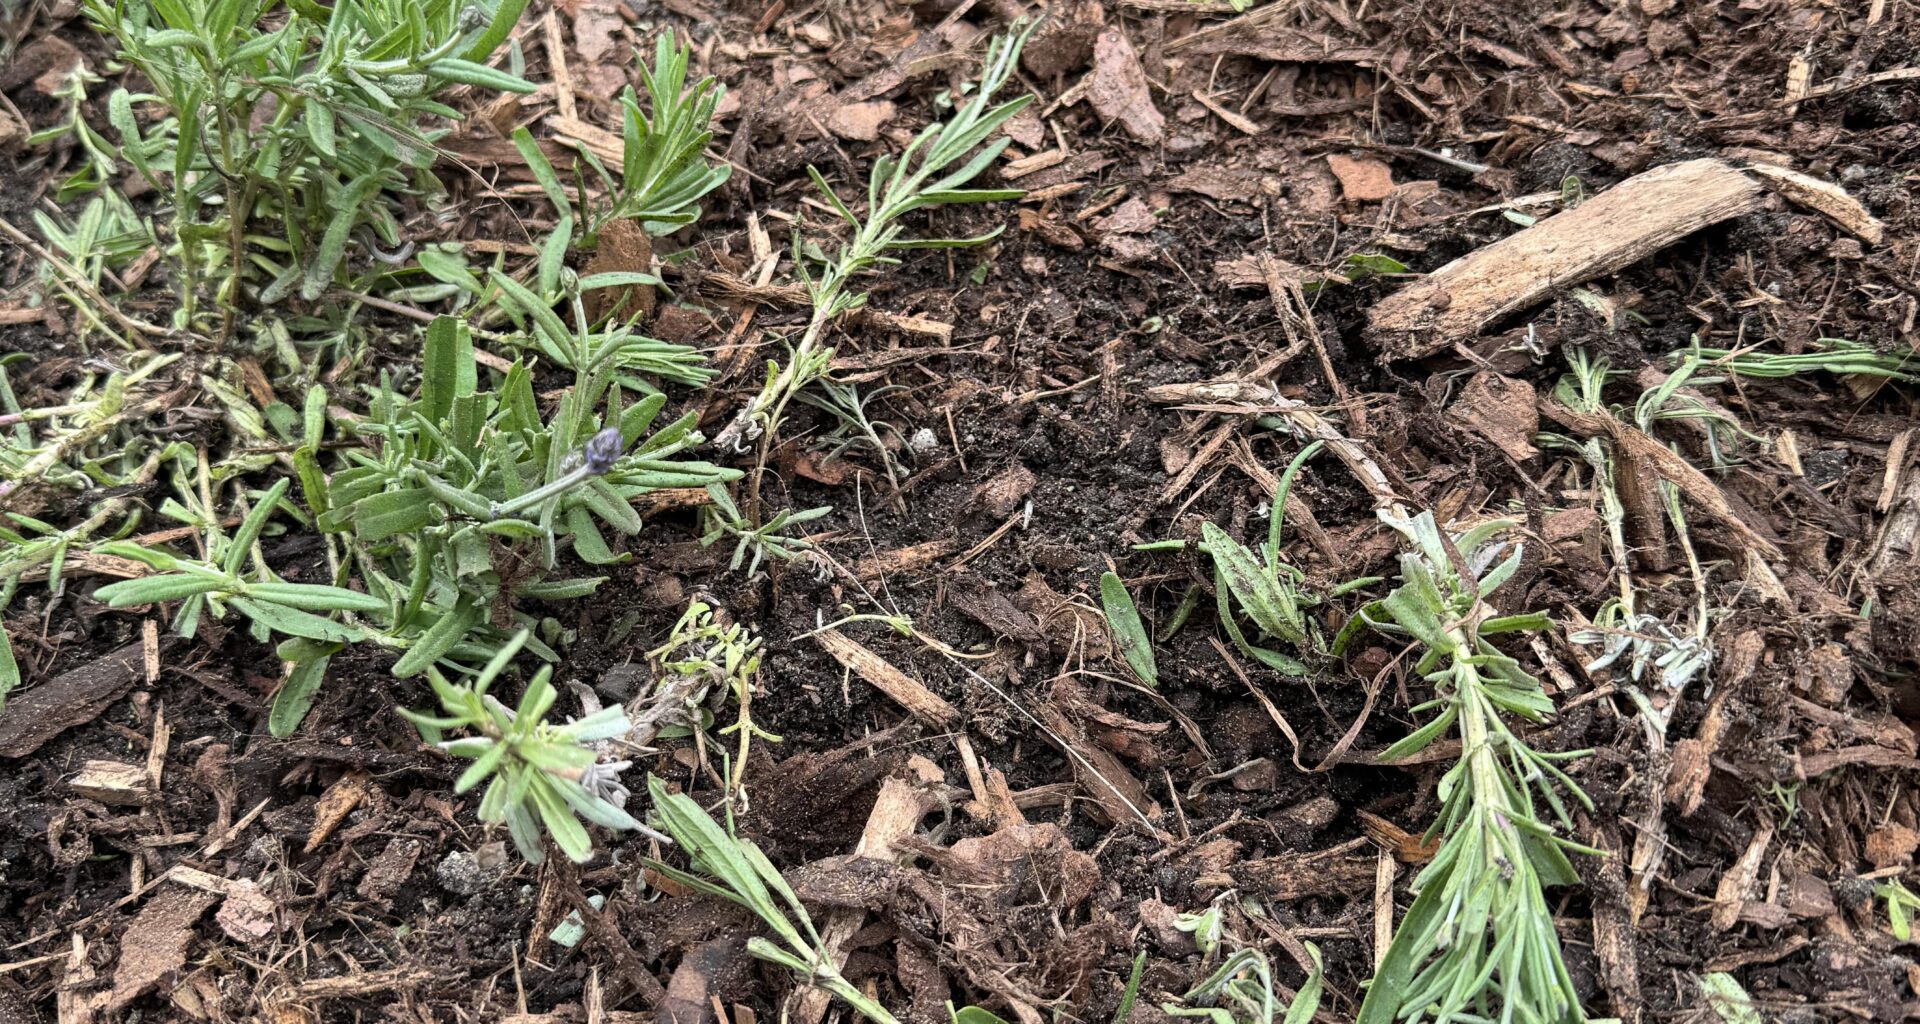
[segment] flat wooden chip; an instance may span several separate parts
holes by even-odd
[[[1575,207],[1456,260],[1376,304],[1369,315],[1369,333],[1380,347],[1383,361],[1419,358],[1472,337],[1504,316],[1523,310],[1560,290],[1640,261],[1687,235],[1718,222],[1758,210],[1766,193],[1748,173],[1718,159],[1700,159],[1656,168],[1629,179]]]

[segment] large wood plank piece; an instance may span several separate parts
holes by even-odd
[[[1368,327],[1385,360],[1419,358],[1472,336],[1506,315],[1528,308],[1555,292],[1640,261],[1689,234],[1726,219],[1757,211],[1766,191],[1747,173],[1719,159],[1699,159],[1652,169],[1627,180],[1577,206],[1458,259],[1374,305]]]

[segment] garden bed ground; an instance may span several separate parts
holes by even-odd
[[[1229,893],[1231,931],[1270,952],[1289,986],[1307,940],[1326,956],[1325,1020],[1352,1019],[1386,913],[1402,908],[1435,801],[1439,762],[1383,767],[1371,756],[1409,731],[1428,689],[1385,639],[1304,683],[1239,658],[1213,621],[1211,599],[1159,650],[1160,691],[1131,686],[1098,616],[1097,577],[1115,568],[1156,625],[1210,572],[1195,556],[1130,550],[1216,522],[1238,537],[1263,536],[1273,480],[1301,443],[1262,418],[1298,400],[1363,448],[1402,500],[1461,522],[1506,513],[1526,524],[1530,556],[1503,600],[1575,624],[1615,591],[1590,476],[1567,453],[1536,450],[1537,411],[1577,345],[1629,375],[1661,372],[1687,343],[1799,353],[1831,337],[1911,353],[1919,298],[1920,12],[1909,0],[1515,5],[1468,0],[1274,3],[1247,14],[1182,0],[1059,4],[1024,61],[1032,106],[999,173],[1028,198],[936,216],[949,234],[1008,226],[991,248],[918,256],[872,281],[871,311],[841,325],[840,369],[898,431],[906,480],[896,496],[867,457],[822,455],[827,423],[802,413],[760,487],[770,507],[835,507],[808,527],[824,558],[746,577],[698,542],[690,508],[659,509],[599,595],[550,609],[578,637],[556,675],[628,699],[654,647],[697,592],[762,633],[768,655],[752,714],[782,741],[754,744],[740,824],[840,933],[851,976],[907,1020],[942,1021],[946,999],[1029,1019],[1110,1020],[1136,950],[1148,955],[1138,1022],[1205,973],[1174,917]],[[26,682],[0,711],[0,1023],[60,1020],[498,1021],[819,1019],[787,975],[745,955],[754,923],[733,908],[649,885],[642,838],[610,838],[590,865],[528,867],[451,792],[456,769],[393,711],[431,698],[374,656],[344,655],[295,739],[270,739],[263,716],[280,671],[268,648],[210,622],[191,643],[167,637],[164,615],[107,611],[83,571],[56,598],[29,582],[4,618]],[[1749,430],[1730,469],[1705,471],[1732,514],[1689,500],[1691,535],[1711,584],[1713,677],[1676,696],[1663,740],[1645,724],[1621,672],[1586,672],[1564,629],[1514,652],[1545,675],[1563,713],[1533,738],[1545,750],[1594,749],[1572,771],[1596,801],[1576,837],[1608,851],[1553,908],[1590,1015],[1706,1020],[1701,975],[1730,973],[1770,1020],[1899,1020],[1920,1011],[1913,948],[1890,937],[1875,881],[1908,871],[1920,836],[1913,723],[1920,720],[1920,493],[1912,386],[1812,374],[1702,387]],[[962,50],[1022,5],[563,0],[521,22],[530,79],[560,83],[448,139],[453,215],[416,219],[421,241],[526,242],[529,178],[495,127],[590,137],[657,29],[691,32],[700,66],[730,87],[716,144],[740,169],[688,231],[654,333],[706,348],[726,375],[708,393],[671,392],[717,431],[803,314],[755,258],[784,252],[795,213],[816,225],[805,167],[849,183],[926,121]],[[1368,324],[1369,311],[1440,267],[1536,220],[1653,168],[1700,157],[1790,168],[1839,187],[1881,227],[1763,190],[1741,211],[1410,359]],[[1395,542],[1356,475],[1322,454],[1294,491],[1318,525],[1289,530],[1286,553],[1317,586],[1394,571]],[[0,344],[22,406],[54,405],[88,367],[66,307],[28,308],[37,261],[15,250]],[[107,51],[65,4],[30,4],[0,87],[36,129],[61,110],[37,83],[75,54],[108,75]],[[900,613],[955,654],[868,624],[841,633],[959,710],[958,725],[912,712],[837,661],[815,629],[847,609]],[[1652,612],[1685,623],[1695,594],[1679,542],[1630,508],[1636,575]],[[927,795],[903,869],[875,874],[850,861],[887,779]],[[0,215],[26,229],[74,154],[5,142]],[[191,388],[150,426],[217,450],[230,438]],[[672,742],[634,768],[704,790],[717,754]],[[89,760],[136,765],[135,794],[113,804],[73,790]],[[1263,402],[1184,397],[1153,389],[1224,378],[1278,389]],[[548,937],[591,894],[608,909],[571,947]],[[1333,281],[1355,254],[1392,256],[1411,271]],[[316,549],[299,534],[268,543],[268,561],[292,574]],[[367,368],[406,364],[411,327],[398,318]],[[62,523],[98,494],[11,509]],[[1658,430],[1704,468],[1698,432],[1682,421]],[[163,320],[166,290],[129,299]]]

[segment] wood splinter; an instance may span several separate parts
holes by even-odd
[[[1522,231],[1459,258],[1376,304],[1369,315],[1369,332],[1380,346],[1383,360],[1417,359],[1473,336],[1505,316],[1530,307],[1558,291],[1635,263],[1698,230],[1760,209],[1766,192],[1749,174],[1719,159],[1699,159],[1648,170]]]

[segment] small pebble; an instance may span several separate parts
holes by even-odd
[[[491,874],[481,867],[472,853],[465,851],[452,851],[435,867],[435,877],[441,887],[457,895],[473,896],[487,886],[492,880]]]

